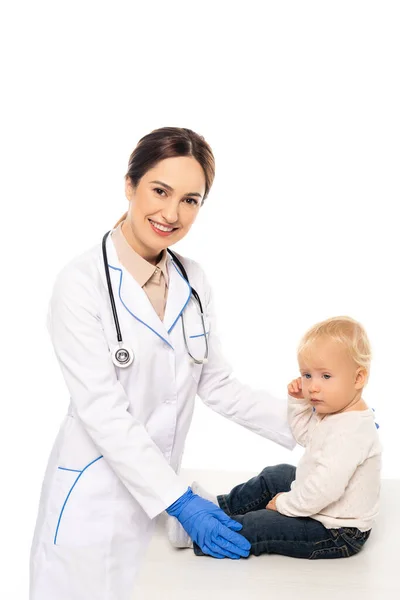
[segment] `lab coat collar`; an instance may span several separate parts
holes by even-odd
[[[179,268],[168,252],[167,261],[167,265],[169,277],[169,286],[164,318],[164,324],[169,334],[171,333],[183,311],[191,298],[191,288],[189,284],[183,276]]]
[[[167,264],[169,279],[168,293],[164,319],[163,323],[158,316],[144,290],[118,260],[117,253],[110,234],[109,234],[106,241],[107,256],[112,286],[121,328],[122,336],[124,338],[123,324],[122,311],[126,311],[129,315],[151,330],[156,335],[172,347],[171,341],[169,337],[191,296],[191,288],[181,274],[179,268],[168,253]],[[103,281],[108,293],[107,281],[104,269],[104,263],[100,247],[100,269]]]

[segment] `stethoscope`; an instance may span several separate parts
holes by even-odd
[[[131,365],[134,359],[134,354],[132,350],[123,343],[112,287],[110,276],[106,247],[106,239],[110,231],[104,235],[102,242],[102,250],[105,270],[109,294],[118,342],[118,345],[111,353],[112,360],[115,365],[121,368],[125,368]],[[181,314],[183,335],[186,349],[192,363],[199,364],[203,364],[207,363],[209,350],[203,310],[201,301],[199,296],[195,289],[191,286],[185,269],[180,261],[170,249],[166,249],[172,258],[172,259],[178,266],[184,278],[187,282],[190,288],[192,293],[198,304],[200,311],[205,342],[205,354],[203,359],[197,359],[190,352],[187,341],[183,312]]]

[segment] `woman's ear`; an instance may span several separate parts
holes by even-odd
[[[125,182],[125,195],[129,202],[132,198],[134,193],[134,188],[131,181],[130,177],[126,177]]]
[[[361,389],[365,386],[367,379],[367,372],[365,368],[363,367],[359,367],[356,372],[355,381],[355,388],[357,389]]]

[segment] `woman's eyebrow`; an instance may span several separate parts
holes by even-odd
[[[167,184],[163,182],[158,180],[154,180],[154,181],[149,182],[152,183],[158,184],[163,186],[167,189],[172,192],[173,190],[173,188]],[[197,196],[201,198],[202,198],[202,195],[200,193],[194,192],[192,193],[188,193],[185,195],[192,196]]]

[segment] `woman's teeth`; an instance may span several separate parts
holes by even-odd
[[[152,224],[155,228],[160,230],[161,231],[168,232],[172,232],[174,228],[172,227],[168,227],[161,225],[158,224],[150,219],[149,219]]]

